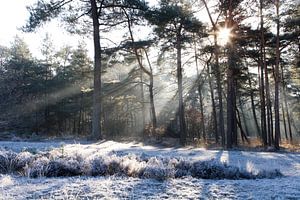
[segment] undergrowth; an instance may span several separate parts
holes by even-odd
[[[73,155],[71,156],[58,154],[54,152],[50,152],[45,154],[34,154],[27,152],[16,153],[11,151],[4,150],[0,150],[0,174],[9,174],[14,173],[33,178],[40,177],[84,176],[109,176],[109,175],[145,178],[150,178],[158,180],[164,180],[172,178],[181,178],[189,176],[196,178],[207,179],[251,179],[274,178],[283,176],[279,170],[262,171],[254,172],[234,166],[230,166],[226,164],[215,160],[199,161],[190,161],[185,159],[179,158],[149,157],[143,155],[139,156],[132,154],[120,156],[114,154],[106,156],[94,155],[87,157],[83,157],[80,155]]]

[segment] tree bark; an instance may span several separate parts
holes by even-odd
[[[239,110],[236,108],[236,114],[237,112],[236,118],[237,124],[240,129],[241,137],[241,138],[244,143],[244,140],[246,140],[249,145],[250,143],[250,142],[248,138],[247,139],[247,135],[244,130],[242,126],[241,118]]]
[[[280,26],[279,22],[280,18],[279,13],[279,0],[277,0],[275,1],[276,9],[276,13],[277,17],[276,22],[277,26],[276,41],[276,56],[275,75],[275,101],[274,105],[275,115],[275,138],[274,145],[277,150],[279,150],[280,130],[280,124],[279,105],[279,90],[280,76],[279,72],[280,58],[280,49],[279,51],[280,43],[279,38],[280,30]]]
[[[222,95],[223,91],[222,87],[221,78],[220,68],[219,61],[219,47],[217,43],[217,39],[215,34],[214,38],[215,54],[215,68],[217,84],[218,101],[219,105],[219,130],[221,137],[221,142],[223,147],[225,147],[225,137],[224,120],[223,101],[223,97]]]
[[[286,141],[288,141],[287,126],[286,122],[285,109],[283,103],[281,102],[282,115],[283,121],[284,130]]]
[[[206,142],[206,132],[205,128],[204,113],[203,99],[202,90],[203,83],[202,83],[198,85],[199,100],[200,106],[201,117],[202,117],[201,121],[201,125],[202,135],[204,142]]]
[[[264,28],[263,9],[263,2],[264,1],[260,0],[260,28],[261,30],[260,47],[260,89],[261,109],[261,132],[262,142],[265,147],[266,147],[268,143],[267,141],[266,122],[266,111],[265,96],[265,92],[264,73],[265,59],[263,49],[265,41],[264,40]]]
[[[292,131],[291,125],[291,121],[290,116],[289,109],[287,101],[286,90],[285,91],[286,84],[285,86],[284,81],[282,81],[282,86],[283,90],[282,91],[284,99],[284,103],[286,111],[287,119],[288,126],[289,132],[290,142],[294,141],[293,140]],[[281,74],[282,76],[281,76],[283,80],[284,75],[283,77],[283,70],[282,66],[281,65]]]
[[[178,89],[178,97],[179,105],[178,109],[180,133],[180,141],[181,145],[185,145],[186,143],[187,136],[186,129],[185,114],[184,110],[183,95],[183,91],[182,74],[182,70],[181,51],[182,49],[181,27],[177,29],[176,41],[177,59],[177,71]]]
[[[146,57],[150,70],[150,82],[149,87],[150,103],[151,114],[152,120],[153,132],[156,133],[157,123],[156,112],[154,100],[154,81],[153,70],[148,54],[146,50],[144,49]]]
[[[101,126],[101,51],[100,38],[99,21],[98,16],[99,18],[99,14],[97,5],[96,0],[90,0],[92,13],[93,27],[93,31],[94,53],[94,81],[93,102],[93,106],[92,127],[92,137],[95,139],[102,139]]]
[[[235,55],[235,49],[234,47],[235,43],[234,38],[231,38],[231,41],[229,45],[228,43],[228,59],[227,80],[227,130],[226,134],[227,142],[226,146],[228,149],[232,148],[233,143],[234,144],[236,145],[237,128],[236,115],[235,108],[236,110],[236,91],[235,72],[236,68]],[[229,3],[229,16],[228,20],[229,26],[233,29],[232,31],[234,32],[234,26],[232,0],[230,0]]]
[[[142,111],[141,109],[142,117],[142,133],[141,133],[144,138],[144,130],[146,121],[145,112],[145,99],[144,90],[143,75],[143,71],[141,68],[140,73],[140,87],[141,101]]]
[[[262,134],[261,133],[260,127],[259,126],[257,117],[255,108],[254,97],[254,93],[252,89],[252,85],[250,75],[248,70],[248,80],[249,86],[251,90],[250,95],[251,103],[251,107],[254,120],[258,135]]]
[[[215,101],[213,85],[211,75],[209,64],[207,62],[207,73],[209,77],[208,81],[209,81],[210,94],[211,98],[212,113],[213,125],[213,131],[215,135],[215,141],[218,145],[219,141],[219,136],[217,126],[217,115]]]

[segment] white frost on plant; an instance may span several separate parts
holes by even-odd
[[[100,161],[93,166],[102,166],[107,167],[112,160],[123,174],[110,176],[85,176],[40,178],[34,179],[20,176],[0,175],[0,195],[0,199],[12,199],[16,200],[31,199],[150,199],[254,199],[300,199],[300,154],[292,153],[250,152],[228,151],[229,166],[236,167],[240,170],[251,171],[255,169],[262,171],[260,175],[267,176],[266,170],[272,170],[280,166],[280,171],[287,176],[274,179],[256,179],[232,180],[224,179],[220,180],[198,179],[189,175],[178,178],[161,181],[139,177],[124,176],[124,173],[133,174],[137,172],[142,176],[144,167],[151,167],[162,166],[166,169],[175,169],[175,172],[190,172],[194,162],[215,160],[211,163],[199,164],[197,168],[216,171],[225,167],[211,164],[222,164],[220,157],[221,151],[213,150],[181,148],[177,149],[146,146],[135,143],[121,143],[109,141],[95,144],[73,144],[65,143],[63,156],[58,141],[55,148],[52,152],[33,154],[24,152],[19,160],[30,160],[31,155],[38,166],[47,166],[52,161],[56,159],[55,166],[60,166],[64,169],[69,169],[69,165],[80,165],[85,170],[84,175],[91,169],[93,159]],[[54,143],[42,143],[6,143],[0,142],[0,146],[5,146],[10,150],[26,148],[28,144],[38,152],[47,148]],[[1,179],[6,176],[10,177],[7,182]],[[270,175],[276,175],[277,171],[271,171]],[[10,178],[13,184],[7,185]],[[229,168],[228,172],[232,172],[234,168]],[[35,168],[32,163],[27,166]],[[163,172],[161,177],[166,177]],[[45,172],[50,168],[44,168]]]
[[[14,185],[15,184],[13,178],[9,175],[1,175],[0,173],[0,181],[1,187],[5,187]]]
[[[248,160],[247,160],[246,164],[246,168],[247,172],[257,174],[259,170],[257,169],[252,161]]]

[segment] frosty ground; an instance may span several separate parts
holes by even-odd
[[[91,157],[93,155],[99,155],[105,158],[131,156],[165,159],[169,160],[173,158],[182,159],[192,161],[202,161],[214,159],[218,161],[227,163],[227,165],[238,167],[240,169],[255,172],[255,171],[279,169],[284,176],[271,179],[266,178],[262,179],[222,180],[201,179],[190,176],[179,178],[168,178],[164,180],[158,180],[150,178],[143,178],[112,175],[98,176],[88,176],[56,177],[48,178],[44,177],[32,178],[9,174],[4,174],[0,175],[0,199],[94,199],[300,199],[300,153],[285,153],[236,151],[208,150],[201,148],[167,148],[155,146],[149,146],[133,142],[121,143],[110,141],[104,141],[96,143],[78,142],[3,142],[0,142],[1,150],[11,150],[15,152],[27,151],[35,153],[57,152],[65,157],[79,155],[85,158]]]

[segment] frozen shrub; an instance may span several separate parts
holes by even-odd
[[[240,168],[239,179],[251,179],[255,178],[253,174],[245,170],[241,170]]]
[[[181,178],[187,176],[191,176],[196,178],[209,179],[239,179],[272,178],[284,176],[277,170],[252,172],[233,166],[229,166],[225,163],[214,160],[204,161],[195,161],[193,162],[188,160],[169,157],[151,157],[143,153],[139,156],[132,154],[125,154],[120,156],[113,154],[111,154],[104,156],[93,154],[92,156],[85,158],[78,154],[74,154],[67,156],[55,151],[48,152],[43,154],[41,153],[34,155],[29,152],[22,152],[18,154],[11,151],[4,150],[0,150],[0,173],[18,173],[32,177],[37,177],[44,176],[49,177],[70,176],[85,175],[100,176],[111,175],[135,177],[146,178],[150,178],[158,180],[165,180],[171,178]]]
[[[174,173],[175,175],[174,169],[169,168],[165,168],[155,167],[147,166],[142,170],[143,172],[141,177],[144,178],[149,178],[159,180],[161,181],[164,180],[171,178],[173,178],[175,177]]]
[[[75,159],[71,158],[60,158],[56,160],[51,160],[48,164],[47,168],[45,172],[45,176],[50,177],[70,176],[82,175],[82,163]]]
[[[164,165],[162,160],[157,158],[158,157],[151,157],[146,164],[145,168],[142,170],[141,171],[141,177],[146,178],[150,178],[158,180],[165,180],[169,178],[173,178],[175,175],[175,170]]]
[[[10,173],[14,172],[16,169],[16,160],[17,154],[11,151],[9,151],[3,150],[5,151],[0,151],[0,172],[1,174]]]
[[[239,179],[240,177],[240,173],[239,168],[230,166],[227,166],[226,164],[218,162],[217,162],[213,160],[209,161],[202,161],[194,162],[192,167],[191,169],[191,173],[193,177],[207,179]]]
[[[122,173],[122,168],[120,164],[120,161],[118,159],[114,158],[113,159],[109,161],[107,170],[107,174],[110,175],[121,175]]]
[[[47,168],[50,161],[47,157],[43,156],[40,156],[36,158],[31,164],[27,165],[26,164],[25,170],[25,174],[26,172],[27,176],[35,178],[43,176],[45,176],[46,171],[47,173]]]
[[[223,171],[224,172],[217,163],[211,163],[214,161],[197,161],[192,164],[191,171],[190,171],[192,176],[197,178],[210,179],[219,179],[224,177]]]
[[[191,175],[190,173],[192,165],[192,163],[185,160],[179,160],[177,164],[175,166],[175,177],[178,178],[179,178]]]
[[[34,158],[34,156],[29,152],[22,152],[18,154],[15,159],[16,161],[16,170],[21,172],[22,171],[23,171],[26,166],[27,165],[33,162]]]
[[[173,168],[177,167],[175,166],[182,160],[179,160],[175,158],[169,158],[167,161],[167,166]]]
[[[37,154],[38,152],[39,151],[35,148],[24,148],[23,147],[22,152],[27,152],[33,154]]]
[[[156,157],[151,157],[147,162],[147,166],[158,167],[164,167],[164,165],[161,159],[159,159]]]
[[[107,165],[102,157],[97,157],[99,158],[95,158],[90,161],[90,174],[93,176],[101,176],[106,175],[106,174],[108,170],[108,165]],[[88,171],[87,173],[89,173]]]
[[[124,157],[121,162],[122,172],[128,176],[133,177],[137,177],[141,176],[141,170],[144,169],[144,168],[146,164],[145,162],[140,160],[139,158],[134,155],[131,155],[131,154]]]
[[[277,169],[273,170],[271,170],[269,171],[263,170],[258,173],[256,177],[259,178],[272,178],[281,177],[284,175]]]

